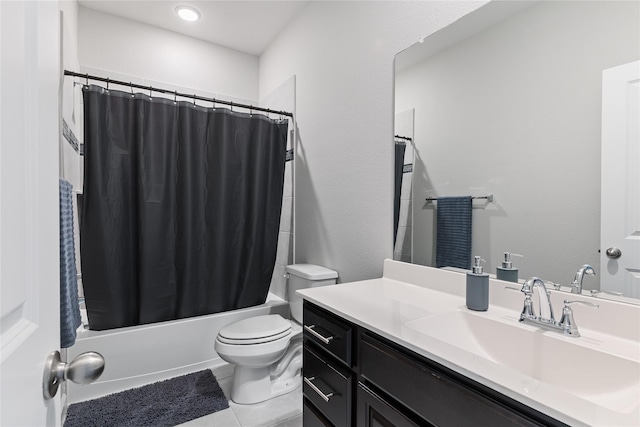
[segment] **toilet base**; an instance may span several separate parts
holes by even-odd
[[[290,392],[301,386],[302,382],[302,376],[300,370],[294,376],[286,378],[271,379],[269,373],[269,367],[257,368],[235,366],[235,370],[231,394],[231,399],[234,403],[241,404],[252,404],[259,403]]]

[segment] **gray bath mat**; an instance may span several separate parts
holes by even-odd
[[[96,399],[70,405],[64,426],[71,427],[107,426],[111,427],[122,426],[148,427],[174,426],[212,413],[229,407],[228,402],[218,383],[210,370],[205,370],[109,395]]]

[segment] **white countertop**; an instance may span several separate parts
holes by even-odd
[[[572,387],[562,387],[537,380],[521,373],[516,369],[464,350],[448,342],[446,336],[439,339],[406,326],[409,322],[435,315],[466,310],[464,297],[465,274],[386,260],[383,278],[316,288],[298,291],[305,299],[367,329],[539,411],[570,425],[617,426],[640,426],[640,389],[628,388],[620,391],[602,390],[605,395],[594,396],[593,401],[566,391]],[[601,352],[604,348],[634,363],[640,360],[640,307],[605,301],[596,301],[601,305],[598,311],[576,310],[574,315],[583,337],[570,338],[556,332],[539,330],[541,334],[551,334],[551,339],[568,340],[572,344],[596,348]],[[493,320],[537,331],[537,327],[520,324],[518,320],[523,301],[522,293],[503,290],[507,282],[491,280],[489,310],[485,312],[473,312],[473,316],[484,316]],[[562,369],[563,365],[582,368],[577,372],[587,377],[576,378],[577,382],[585,380],[598,366],[580,366],[581,360],[567,360],[560,355],[555,358],[547,354],[543,363],[550,364]],[[560,313],[562,299],[569,294],[555,292],[552,296],[556,313]],[[615,325],[623,320],[631,323],[626,329]],[[580,298],[573,294],[570,299]]]

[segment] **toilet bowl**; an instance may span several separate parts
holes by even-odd
[[[230,324],[221,329],[215,342],[215,350],[223,360],[235,366],[231,396],[234,402],[241,404],[251,404],[261,402],[296,389],[301,383],[300,369],[302,365],[302,327],[277,315],[264,315],[246,319]]]
[[[237,321],[222,328],[215,340],[215,350],[222,359],[235,366],[231,396],[231,400],[240,404],[255,404],[285,394],[298,388],[302,382],[301,370],[302,366],[302,299],[294,292],[299,289],[335,284],[337,273],[324,267],[307,264],[287,265],[289,275],[288,286],[288,296],[293,320],[288,320],[277,314],[258,316]]]

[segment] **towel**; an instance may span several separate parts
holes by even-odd
[[[460,197],[437,197],[437,226],[436,249],[436,267],[456,267],[470,270],[471,264],[472,203],[472,196],[464,196]]]
[[[60,332],[61,348],[68,348],[74,344],[76,339],[76,329],[81,325],[81,320],[78,297],[77,274],[75,255],[73,211],[73,199],[72,185],[61,178],[59,182],[60,196]]]

